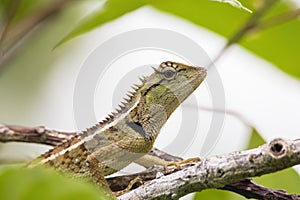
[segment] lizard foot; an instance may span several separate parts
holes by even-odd
[[[174,166],[178,168],[178,169],[182,169],[181,165],[184,164],[192,162],[199,162],[201,159],[198,157],[193,157],[195,158],[190,158],[177,162],[170,162],[166,165],[169,166]]]
[[[143,182],[141,178],[137,177],[135,179],[131,180],[127,187],[123,190],[115,192],[114,193],[115,197],[116,195],[117,197],[122,195],[130,191],[135,183],[140,183],[142,184]]]

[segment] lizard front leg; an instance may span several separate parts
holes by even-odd
[[[135,163],[136,163],[147,168],[152,166],[154,165],[169,166],[175,166],[180,169],[182,164],[184,164],[192,162],[199,162],[201,159],[197,157],[193,158],[189,158],[184,160],[182,159],[168,160],[162,158],[156,155],[147,154],[140,158],[135,161]]]
[[[144,167],[148,168],[154,166],[152,165],[157,165],[166,166],[172,161],[168,161],[163,159],[159,157],[154,155],[147,154],[143,156],[135,161],[135,163],[136,163]]]

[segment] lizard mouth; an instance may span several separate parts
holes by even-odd
[[[189,84],[193,87],[194,91],[202,82],[205,78],[207,74],[207,70],[205,68],[201,67],[197,67],[195,71],[196,71],[195,75],[190,80],[187,84]]]
[[[186,79],[180,86],[175,89],[171,90],[171,92],[177,96],[177,98],[179,101],[180,102],[184,101],[193,91],[197,89],[200,84],[202,83],[205,78],[207,74],[207,70],[205,68],[201,67],[196,67],[192,77]]]

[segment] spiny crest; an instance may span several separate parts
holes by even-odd
[[[178,63],[170,61],[164,61],[166,62],[162,62],[159,66],[160,68],[164,68],[168,66],[169,67],[173,67],[175,70],[178,66],[179,65],[181,64],[179,63]],[[157,73],[161,73],[160,69],[158,68],[152,67],[153,70]]]
[[[88,128],[84,131],[83,130],[82,134],[79,135],[84,138],[85,137],[94,133],[99,127],[96,125],[93,126]]]
[[[125,98],[121,102],[115,110],[115,111],[108,115],[105,119],[100,122],[99,123],[101,127],[107,124],[112,122],[116,118],[120,116],[122,114],[128,111],[129,108],[132,100],[136,95],[137,91],[144,85],[147,80],[147,77],[143,76],[138,79],[141,81],[141,84],[133,84],[132,89],[134,90],[132,91],[128,91]]]
[[[125,98],[121,102],[116,109],[103,120],[96,125],[88,129],[83,133],[87,134],[92,133],[94,130],[102,127],[112,122],[121,115],[126,112],[132,107],[129,106],[131,106],[133,98],[136,97],[138,91],[144,86],[147,81],[148,77],[142,76],[138,78],[141,82],[141,84],[134,84],[130,87],[134,90],[130,91],[128,91]],[[176,63],[169,61],[167,61],[160,64],[161,69],[162,68],[164,68],[168,66],[170,67],[171,66],[175,68],[178,66],[178,63]],[[155,73],[162,73],[159,68],[152,67]]]

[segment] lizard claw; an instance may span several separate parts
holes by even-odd
[[[179,169],[180,169],[181,171],[182,167],[181,165],[192,162],[198,162],[202,160],[198,157],[193,157],[195,158],[190,158],[177,162],[170,162],[166,165],[169,166],[174,166]]]

